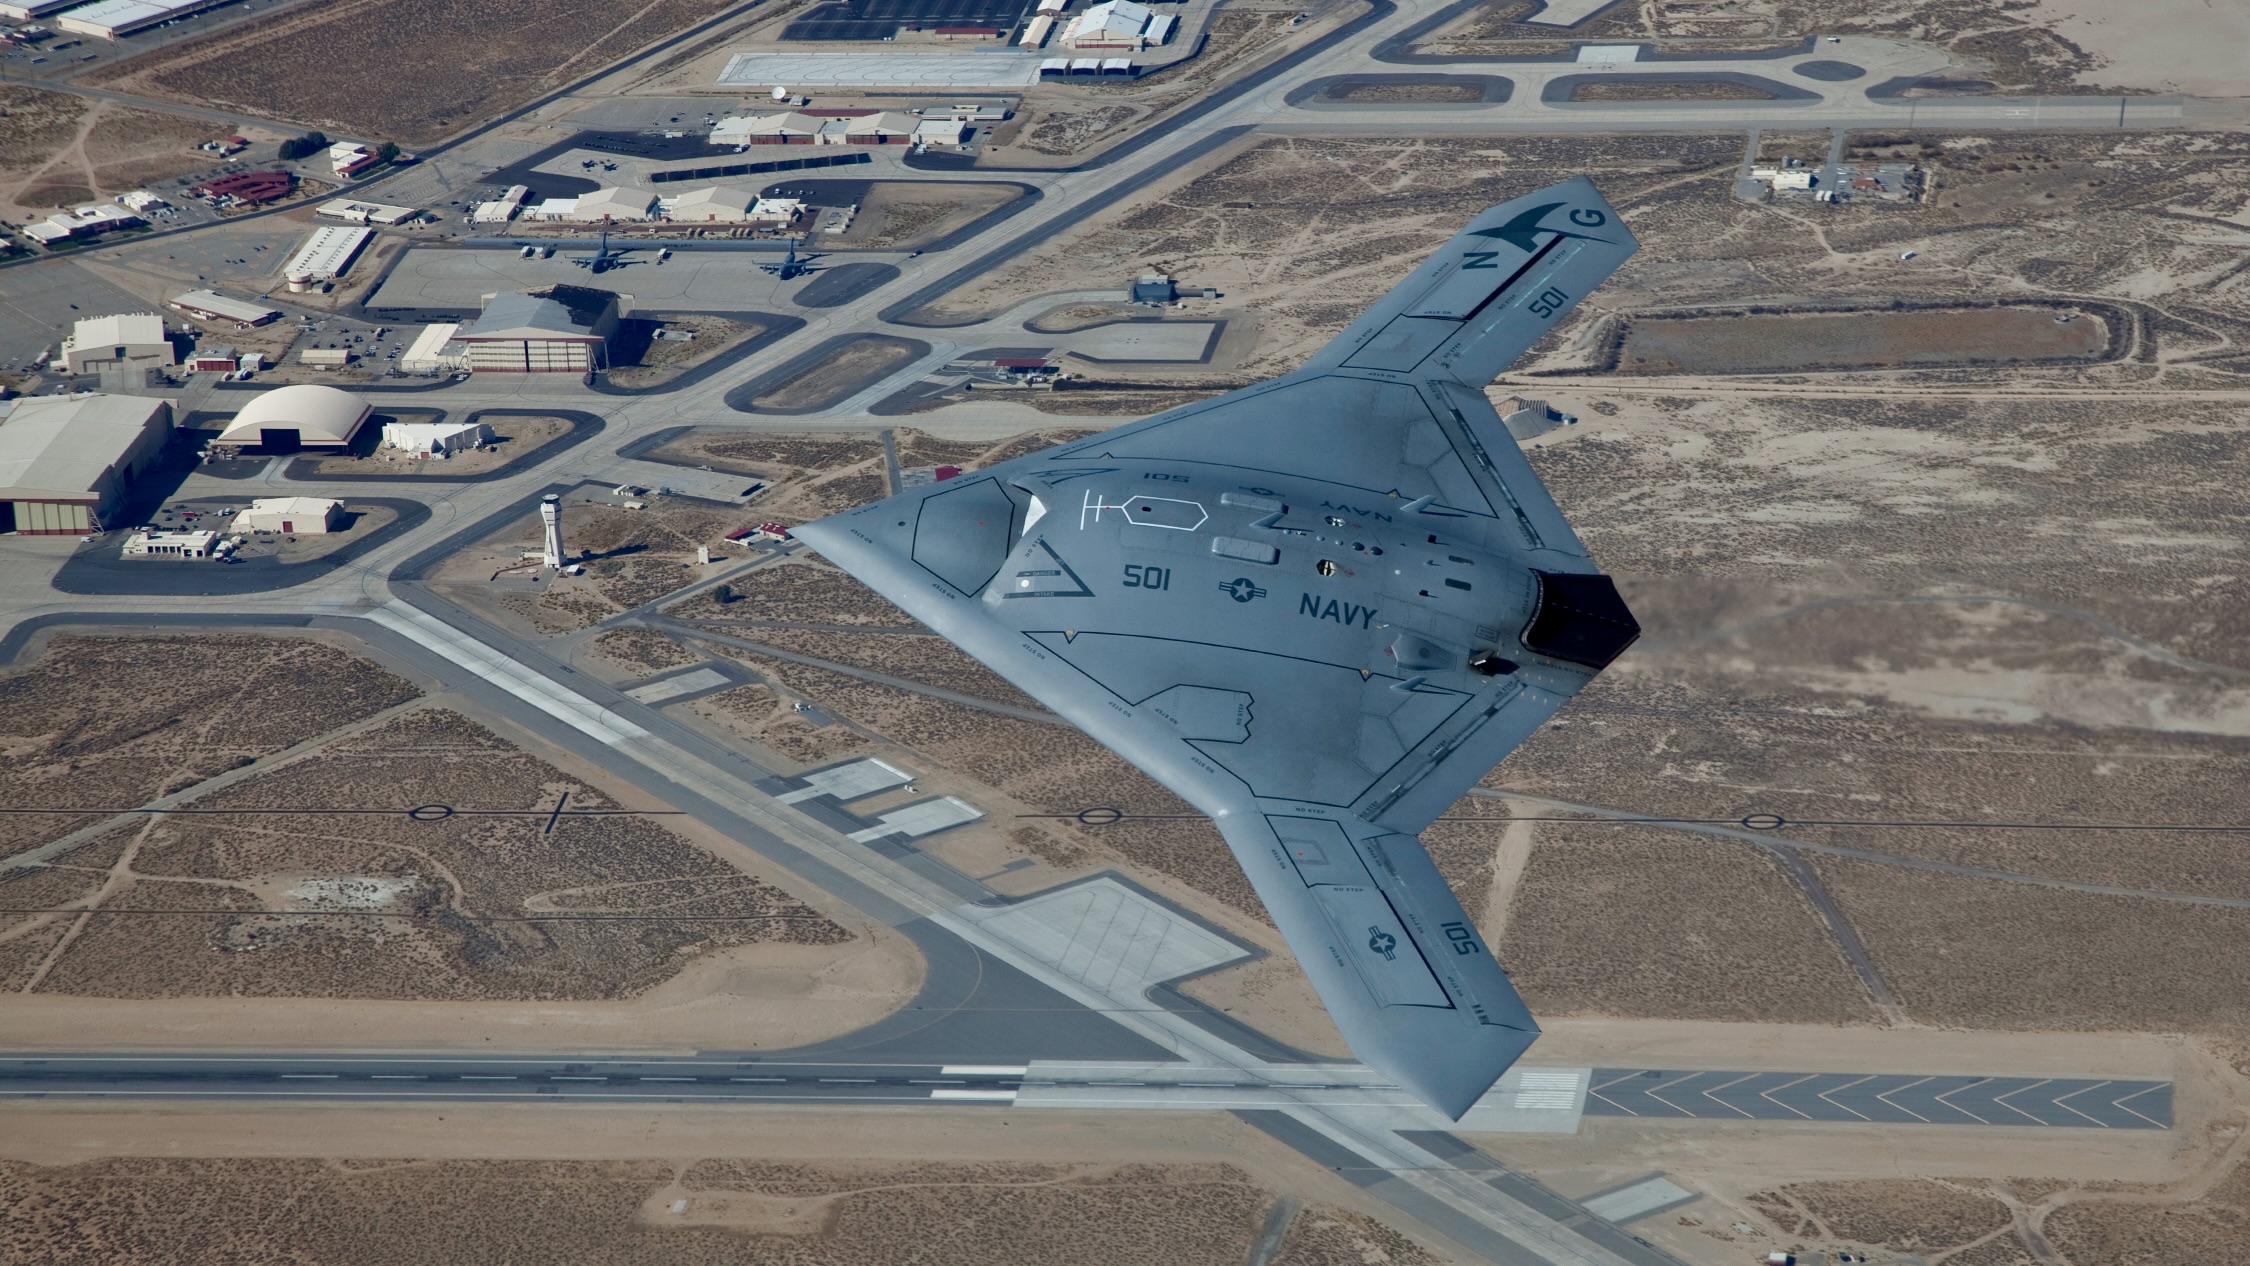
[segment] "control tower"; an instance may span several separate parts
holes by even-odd
[[[559,495],[549,494],[544,497],[540,506],[540,513],[544,528],[543,557],[542,566],[559,571],[566,563],[562,535]]]

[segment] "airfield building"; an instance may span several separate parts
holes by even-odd
[[[192,187],[190,191],[217,203],[236,202],[253,205],[285,198],[295,186],[296,177],[288,171],[259,169],[232,172],[203,182]]]
[[[64,340],[54,367],[73,375],[95,373],[110,369],[137,370],[157,369],[175,365],[176,357],[160,316],[153,314],[127,314],[79,320],[72,334]]]
[[[127,541],[121,552],[123,557],[180,560],[213,558],[225,552],[218,532],[208,530],[163,530],[148,528],[134,533]]]
[[[284,267],[283,276],[293,291],[302,291],[310,285],[334,281],[346,274],[360,252],[374,235],[373,228],[324,227],[316,230]]]
[[[919,123],[915,117],[899,112],[884,111],[850,118],[832,119],[824,125],[819,140],[824,144],[885,144],[906,142],[911,139]]]
[[[924,145],[960,146],[966,142],[971,131],[970,124],[959,119],[925,119],[916,128],[913,139],[916,143]]]
[[[760,199],[753,193],[713,186],[684,192],[671,199],[665,209],[666,218],[675,222],[696,223],[742,223],[750,221]]]
[[[208,289],[199,289],[172,298],[167,302],[173,307],[198,319],[213,322],[234,322],[239,329],[263,325],[280,317],[282,313],[263,304],[229,298]]]
[[[400,371],[411,374],[434,374],[468,369],[466,346],[456,337],[461,326],[457,323],[439,323],[425,326],[401,357],[399,363]]]
[[[474,449],[494,441],[494,434],[487,424],[480,422],[444,422],[410,423],[393,422],[384,424],[382,435],[383,445],[416,455],[443,456]]]
[[[664,202],[664,216],[671,221],[681,223],[715,223],[746,224],[771,228],[786,227],[803,210],[800,200],[763,198],[751,193],[713,186],[684,192]]]
[[[1066,26],[1061,41],[1063,45],[1076,49],[1094,49],[1111,48],[1138,50],[1145,45],[1144,33],[1154,15],[1151,9],[1132,0],[1106,0],[1082,12]]]
[[[759,200],[754,193],[712,186],[684,192],[670,199],[664,207],[665,218],[674,222],[693,223],[746,223]]]
[[[371,224],[393,226],[408,222],[421,214],[420,209],[344,199],[333,199],[321,205],[316,212],[318,216],[342,220],[357,224]]]
[[[341,501],[307,497],[256,498],[232,520],[232,532],[238,536],[258,532],[293,534],[323,534],[340,530],[348,521]]]
[[[67,211],[54,213],[44,220],[26,224],[24,234],[50,248],[61,242],[98,236],[110,232],[145,224],[144,217],[121,206],[106,204],[94,204]]]
[[[483,224],[506,223],[514,218],[522,209],[529,196],[529,187],[520,184],[512,186],[498,199],[474,204],[471,216],[472,223]]]
[[[165,400],[89,393],[69,396],[30,397],[17,401],[0,430],[0,531],[42,535],[79,534],[106,529],[131,490],[161,458],[172,428],[172,406]]]
[[[787,112],[769,115],[726,118],[715,125],[709,136],[709,143],[715,146],[739,146],[761,144],[811,144],[817,140],[825,119],[796,112]]]
[[[537,291],[493,295],[477,321],[459,332],[471,372],[541,373],[550,372],[585,373],[606,367],[609,342],[619,325],[620,307],[616,293],[588,287],[558,285]]]
[[[298,384],[271,390],[256,397],[235,416],[215,442],[223,445],[253,447],[276,453],[303,449],[338,450],[348,449],[372,414],[372,407],[349,393],[326,385]]]
[[[657,202],[656,194],[641,190],[614,187],[579,196],[568,217],[578,223],[635,222],[648,220],[653,216]]]

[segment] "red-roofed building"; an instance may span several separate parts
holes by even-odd
[[[212,199],[232,199],[240,202],[254,204],[272,201],[287,196],[294,186],[295,178],[290,172],[258,169],[234,172],[212,179],[194,187],[192,192]]]

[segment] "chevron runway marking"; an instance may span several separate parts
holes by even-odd
[[[2172,1082],[2140,1078],[1979,1076],[1971,1074],[1871,1073],[1605,1068],[1592,1070],[1584,1114],[1661,1121],[1682,1117],[1701,1120],[1946,1125],[2127,1130],[2170,1130]],[[1917,1097],[1934,1107],[1927,1113],[1911,1105]]]

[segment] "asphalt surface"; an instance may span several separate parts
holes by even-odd
[[[682,1057],[544,1056],[85,1054],[19,1055],[0,1058],[0,1098],[421,1099],[770,1102],[816,1102],[841,1104],[1014,1103],[1042,1046],[1034,1031],[1065,1006],[1043,1006],[1019,985],[1011,1001],[1031,1004],[1012,1058],[987,1038],[960,1046],[952,1057],[926,1053],[957,1044],[932,1030],[927,1010],[913,1007],[888,1042],[874,1029],[825,1046],[857,1048],[823,1058],[800,1052]],[[2170,1130],[2173,1083],[2139,1079],[1997,1077],[1595,1068],[1583,1113],[1651,1119]],[[1032,1083],[1043,1089],[1126,1085],[1159,1091],[1209,1091],[1214,1082],[1111,1081],[1095,1066],[1082,1076],[1038,1075]],[[1365,1083],[1297,1077],[1287,1082],[1292,1091],[1357,1090]],[[986,1007],[972,1007],[973,1019],[990,1020]],[[1259,1086],[1255,1076],[1236,1085]]]
[[[1891,1075],[1632,1069],[1595,1069],[1584,1113],[1650,1119],[1702,1119],[2165,1130],[2171,1128],[2173,1085],[2164,1081],[2116,1079]]]
[[[0,1097],[413,1099],[794,1102],[877,1104],[945,1102],[1012,1102],[1024,1070],[1020,1066],[879,1061],[816,1063],[769,1061],[757,1057],[676,1059],[359,1056],[323,1057],[75,1056],[0,1058]]]

